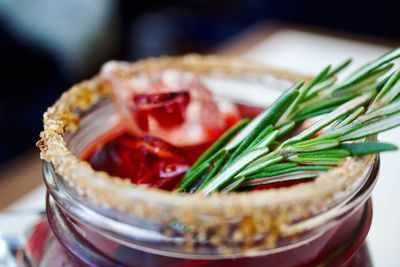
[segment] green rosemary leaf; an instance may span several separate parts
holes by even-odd
[[[227,163],[228,164],[229,164],[234,161],[234,159],[238,157],[243,152],[249,148],[252,143],[262,131],[263,125],[259,124],[253,129],[254,130],[247,135],[239,144],[237,148],[233,150],[233,153],[229,159]]]
[[[286,156],[287,160],[292,161],[298,163],[305,164],[310,165],[308,164],[315,165],[334,165],[338,163],[341,159],[350,155],[350,154],[347,150],[341,149],[331,149],[329,150],[313,152],[302,152]]]
[[[316,85],[326,80],[326,79],[331,77],[330,72],[332,67],[333,66],[329,65],[323,69],[305,88],[303,91],[303,96],[305,96],[311,88],[312,88]],[[304,99],[300,99],[300,101],[302,100]],[[327,76],[329,75],[330,77]]]
[[[277,129],[279,132],[278,138],[283,136],[287,134],[295,128],[296,124],[294,121],[290,121],[290,122],[284,124],[278,127],[278,129]]]
[[[337,119],[343,115],[348,114],[348,113],[369,101],[371,97],[371,94],[366,94],[355,98],[343,104],[330,113],[314,124],[299,134],[291,138],[284,142],[284,144],[289,144],[304,140],[310,137],[319,131],[326,126],[330,124]]]
[[[398,111],[396,108],[397,104],[392,104],[394,105],[389,107],[382,110],[380,109],[368,114],[368,113],[362,115],[360,114],[364,112],[365,108],[361,107],[356,110],[347,117],[346,120],[341,121],[338,119],[337,125],[331,127],[331,129],[326,131],[321,136],[317,137],[322,139],[331,138],[338,138],[350,132],[362,127],[362,123],[378,118],[382,116],[390,115]]]
[[[248,165],[253,161],[265,154],[268,153],[268,148],[260,148],[249,152],[241,156],[223,171],[218,174],[203,188],[198,192],[204,195],[207,195],[215,191],[219,190],[222,185],[226,183],[245,168]]]
[[[329,65],[323,69],[311,82],[300,90],[300,94],[299,95],[291,105],[288,110],[287,114],[289,118],[291,114],[298,106],[298,104],[302,102],[307,94],[308,94],[309,90],[326,80],[326,76],[328,75],[331,68],[331,65]]]
[[[321,95],[319,95],[307,100],[305,100],[299,105],[298,112],[302,112],[303,110],[313,106],[322,102],[332,97],[329,95],[325,96]],[[298,114],[297,112],[296,115]]]
[[[206,186],[212,179],[213,177],[219,170],[225,162],[228,156],[228,153],[227,153],[220,157],[220,158],[215,164],[212,170],[211,171],[200,186],[199,186],[198,190],[200,190]]]
[[[395,73],[392,73],[388,75],[378,81],[375,86],[376,91],[381,91],[386,84],[394,74]]]
[[[357,83],[352,84],[352,85],[345,88],[339,87],[333,89],[332,95],[340,96],[341,95],[351,93],[360,93],[364,92],[369,91],[374,88],[374,84],[376,83],[377,79],[381,77],[389,71],[391,70],[394,65],[394,64],[391,63],[372,71],[366,75],[364,79],[357,81]]]
[[[352,61],[351,57],[343,62],[333,69],[331,69],[329,73],[325,76],[325,81],[319,83],[314,86],[309,91],[304,98],[304,102],[310,99],[315,97],[317,95],[322,91],[326,89],[331,88],[335,83],[335,79],[331,79],[337,74],[348,66]]]
[[[340,145],[340,148],[344,149],[350,152],[351,155],[362,155],[378,153],[386,151],[393,151],[398,149],[397,146],[393,145],[393,144],[377,142],[369,141],[370,142],[350,143],[345,143]]]
[[[278,182],[282,182],[289,181],[307,179],[316,178],[322,172],[314,171],[299,171],[295,172],[284,174],[268,177],[253,179],[245,181],[239,186],[242,187],[246,187],[263,185],[270,184]]]
[[[358,120],[359,118],[356,119],[356,120],[351,123],[347,125],[345,125],[339,128],[332,129],[332,128],[328,130],[323,132],[320,136],[316,137],[316,139],[322,139],[320,140],[327,139],[337,139],[341,142],[343,140],[339,139],[344,135],[353,130],[361,126]]]
[[[261,120],[259,124],[262,125],[266,126],[266,125],[270,124],[274,125],[290,105],[297,97],[299,94],[299,88],[303,87],[304,82],[302,81],[298,81],[286,92],[273,103],[270,108],[268,108],[264,114],[260,113],[264,115]]]
[[[366,64],[356,71],[349,76],[345,81],[341,83],[340,87],[337,88],[337,90],[341,90],[342,89],[347,88],[355,83],[359,82],[361,80],[365,79],[365,78],[371,71],[375,70],[389,62],[399,57],[400,57],[400,47],[397,48],[392,50],[387,53],[379,58],[371,62]]]
[[[252,144],[250,144],[248,149],[252,149],[252,148],[256,147],[257,144],[268,135],[272,132],[273,128],[273,127],[274,126],[270,125],[264,129],[254,140],[254,141],[250,143]]]
[[[221,193],[226,193],[231,192],[235,190],[245,181],[245,177],[241,177],[237,179],[236,179],[230,183],[225,187],[221,190]]]
[[[188,175],[194,170],[202,163],[208,159],[215,153],[222,148],[224,144],[228,141],[241,129],[250,122],[250,120],[246,118],[247,119],[243,119],[237,123],[229,129],[220,137],[219,137],[217,141],[201,155],[193,165],[189,171],[188,171],[183,179],[185,180]]]
[[[182,180],[181,185],[178,191],[182,192],[185,191],[197,181],[211,169],[212,165],[213,162],[228,153],[228,151],[221,149],[223,150],[220,150],[202,163],[197,166],[190,174],[186,173]]]
[[[196,180],[194,184],[190,186],[187,190],[183,191],[186,193],[191,194],[195,193],[207,177],[207,174],[204,174],[204,175],[199,178],[201,179]]]
[[[326,75],[330,72],[331,65],[330,65],[325,68],[306,86],[302,88],[300,88],[300,92],[298,96],[294,100],[287,109],[282,115],[279,119],[278,125],[280,125],[284,123],[288,118],[291,118],[298,107],[298,104],[302,102],[308,91],[316,85],[324,80]]]
[[[280,170],[289,168],[299,166],[296,163],[292,162],[289,162],[285,163],[279,163],[272,165],[269,166],[260,170],[259,172],[271,172]]]
[[[253,174],[247,177],[246,176],[246,181],[248,180],[260,178],[264,177],[268,177],[280,175],[299,171],[326,171],[330,169],[331,168],[330,166],[320,165],[317,165],[313,166],[298,166],[281,169],[273,171],[264,171]]]
[[[289,156],[289,160],[297,163],[304,164],[317,165],[315,164],[326,165],[337,165],[342,159],[343,158],[333,157],[314,157],[310,158],[302,157],[291,156],[290,158]]]
[[[278,138],[279,134],[279,130],[274,130],[269,134],[262,140],[257,144],[256,148],[267,147]]]
[[[381,117],[390,115],[395,113],[400,112],[400,101],[398,100],[396,100],[392,103],[387,105],[373,111],[364,115],[360,118],[360,122],[370,121],[371,120]]]
[[[341,123],[348,117],[355,112],[353,110],[353,113],[343,115],[337,119],[333,122],[331,124],[325,132],[330,131],[333,129],[337,128],[337,126]]]
[[[297,82],[288,90],[281,96],[268,108],[262,112],[248,124],[227,144],[226,148],[228,149],[233,148],[240,144],[243,140],[251,134],[256,136],[259,132],[257,134],[256,130],[260,131],[270,124],[275,124],[280,117],[290,104],[297,96],[299,93],[299,88],[305,83],[302,81]],[[240,148],[243,149],[244,147]]]
[[[351,58],[348,58],[336,67],[330,70],[330,71],[326,76],[325,78],[328,79],[333,78],[333,77],[344,69],[348,67],[351,64],[352,60]]]
[[[283,156],[279,155],[271,155],[272,153],[271,154],[264,156],[253,162],[244,170],[240,172],[238,176],[247,176],[260,171],[261,170],[267,167],[277,163],[283,160]]]
[[[350,114],[347,116],[341,121],[334,126],[332,126],[333,129],[338,128],[340,128],[351,123],[352,122],[358,117],[365,112],[365,108],[363,107],[359,107]]]
[[[307,101],[315,97],[321,92],[327,89],[332,87],[335,83],[335,80],[334,80],[330,79],[332,80],[327,80],[318,84],[312,88],[311,88],[307,94],[304,98],[304,101]]]
[[[371,105],[370,110],[373,110],[378,108],[385,104],[389,104],[392,100],[396,98],[396,96],[400,94],[400,71],[397,71],[393,73],[393,74],[375,98],[372,104]]]
[[[383,75],[377,79],[376,79],[375,83],[371,89],[368,90],[373,93],[374,96],[376,96],[382,89],[389,80],[393,74],[394,73],[392,73],[385,76]],[[345,91],[347,90],[342,90]]]
[[[334,106],[332,107],[330,107],[323,109],[310,113],[302,115],[297,116],[292,119],[296,122],[306,121],[305,120],[312,118],[329,113],[336,109],[338,107]]]
[[[244,151],[249,147],[249,146],[265,128],[268,125],[274,125],[297,96],[299,95],[298,88],[302,86],[303,82],[296,82],[292,87],[274,102],[266,111],[261,113],[259,116],[262,115],[260,120],[255,126],[242,140],[234,151],[232,155],[229,159],[227,163],[228,165]]]
[[[182,184],[180,186],[177,190],[177,192],[188,192],[193,185],[200,180],[202,176],[203,176],[210,170],[211,166],[211,164],[207,163],[205,163],[201,165],[194,171],[193,171],[191,175],[189,176],[184,180],[182,180]]]
[[[302,110],[302,111],[298,113],[298,116],[304,115],[305,114],[310,113],[333,106],[336,107],[341,104],[342,104],[347,101],[354,98],[356,96],[353,94],[348,94],[346,95],[340,96],[327,99],[316,104],[307,108],[303,109]]]
[[[309,140],[296,143],[285,148],[285,152],[304,152],[313,151],[324,150],[326,149],[335,147],[339,145],[339,141],[335,139],[314,139],[316,138]]]
[[[329,149],[325,150],[316,151],[306,152],[299,152],[295,154],[291,155],[288,156],[288,159],[291,160],[294,158],[309,158],[307,159],[315,158],[319,158],[326,157],[324,158],[334,157],[341,158],[346,157],[350,155],[348,151],[343,149]]]
[[[345,134],[338,138],[341,141],[346,141],[358,139],[380,133],[398,126],[400,125],[400,113],[396,113],[394,114],[378,120],[374,120],[366,123],[359,123],[353,126],[349,130],[347,127]]]

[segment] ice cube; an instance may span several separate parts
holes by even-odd
[[[114,100],[117,105],[121,120],[129,131],[138,136],[151,135],[161,138],[176,146],[189,146],[201,144],[217,138],[233,121],[239,117],[236,107],[231,104],[230,115],[220,111],[210,92],[201,81],[200,77],[190,72],[173,69],[155,70],[148,69],[138,72],[133,72],[130,65],[126,63],[111,62],[104,65],[101,72],[101,78],[110,86]]]

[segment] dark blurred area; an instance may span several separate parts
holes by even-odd
[[[113,59],[134,60],[150,56],[181,54],[191,52],[206,53],[252,26],[260,22],[279,21],[312,26],[381,38],[400,39],[400,32],[398,19],[399,5],[396,0],[320,1],[295,0],[281,1],[245,0],[197,1],[193,0],[165,1],[72,0],[64,1],[41,0],[0,0],[0,62],[1,66],[0,85],[0,164],[4,163],[26,150],[33,148],[42,126],[41,117],[47,106],[51,105],[61,93],[74,83],[90,76],[97,72],[103,62]]]

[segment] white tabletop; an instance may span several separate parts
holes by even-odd
[[[380,46],[297,31],[286,30],[278,32],[248,52],[245,56],[270,65],[307,74],[315,74],[328,64],[336,64],[350,56],[355,60],[352,68],[384,54],[389,48]],[[400,228],[398,224],[400,220],[400,210],[398,206],[400,202],[400,177],[396,177],[400,172],[400,152],[382,153],[380,177],[373,193],[374,211],[373,223],[368,238],[368,243],[372,257],[375,266],[395,267],[400,265]],[[10,206],[8,210],[44,210],[44,185]],[[380,139],[389,142],[396,144],[400,147],[400,128],[386,132],[380,135]]]

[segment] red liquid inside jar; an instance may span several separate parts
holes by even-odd
[[[166,190],[173,190],[178,186],[183,175],[198,157],[202,153],[209,147],[212,141],[197,145],[182,147],[179,148],[171,145],[159,138],[151,136],[138,137],[126,132],[116,133],[114,137],[103,144],[99,144],[92,149],[84,152],[84,159],[88,161],[95,170],[104,171],[115,176],[128,178],[132,183],[139,184],[144,184],[150,187],[155,187]]]
[[[231,103],[224,103],[224,108],[212,99],[212,94],[194,73],[166,70],[142,76],[122,79],[104,69],[101,76],[110,84],[121,121],[123,131],[109,132],[100,139],[94,141],[92,146],[87,148],[80,156],[84,160],[88,161],[95,170],[104,171],[111,175],[129,179],[133,184],[141,184],[166,190],[173,190],[177,188],[183,175],[203,152],[226,130],[238,121],[240,117],[257,115],[262,109],[235,105]]]
[[[94,169],[104,171],[112,175],[116,176],[129,178],[133,184],[145,184],[149,186],[169,190],[175,188],[183,174],[188,170],[190,162],[184,151],[172,146],[158,138],[150,136],[140,137],[133,136],[128,133],[122,133],[90,153],[86,160],[90,162]]]

